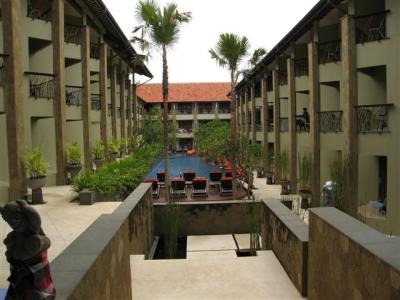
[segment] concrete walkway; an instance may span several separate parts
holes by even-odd
[[[120,205],[120,202],[100,202],[90,206],[82,206],[77,202],[70,202],[78,196],[69,186],[56,186],[43,188],[43,193],[46,204],[33,206],[39,213],[42,219],[42,228],[51,241],[51,246],[48,253],[50,262],[59,254],[91,224],[101,215],[111,213]],[[9,275],[9,266],[5,257],[5,246],[1,241],[0,248],[0,287],[7,287],[8,283],[6,280]],[[7,223],[0,217],[0,239],[2,242],[11,230]]]
[[[303,299],[295,288],[272,251],[259,251],[257,256],[249,257],[236,257],[234,250],[235,245],[231,234],[221,236],[188,236],[188,258],[173,260],[144,260],[142,256],[131,256],[132,286],[134,299],[183,299],[187,300],[194,299],[216,299],[220,300],[245,299]]]

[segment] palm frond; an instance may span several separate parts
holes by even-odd
[[[249,61],[250,66],[255,67],[268,52],[265,48],[260,47],[260,48],[255,49]]]
[[[227,61],[222,58],[218,55],[214,49],[209,49],[209,53],[211,54],[211,58],[216,60],[217,64],[222,67],[225,67],[227,65]]]

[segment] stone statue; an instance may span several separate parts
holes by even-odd
[[[37,211],[30,206],[23,200],[18,200],[15,202],[10,202],[0,208],[0,214],[13,230],[9,233],[4,241],[7,250],[5,254],[10,266],[10,270],[11,274],[8,280],[10,284],[6,296],[6,300],[48,300],[55,299],[56,294],[52,282],[47,255],[47,250],[50,246],[50,240],[44,233],[41,227],[41,218]]]

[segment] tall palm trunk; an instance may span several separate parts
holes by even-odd
[[[234,70],[231,70],[231,91],[230,95],[231,99],[231,107],[230,105],[231,113],[231,155],[230,159],[232,164],[232,183],[233,181],[232,189],[233,199],[237,199],[237,183],[236,185],[237,177],[237,161],[236,157],[237,149],[237,142],[236,119],[236,93],[234,92],[235,86],[235,74]]]
[[[170,199],[169,194],[170,183],[169,182],[169,169],[168,150],[169,146],[168,139],[168,75],[167,52],[166,47],[164,44],[162,47],[163,70],[162,85],[163,107],[163,146],[164,150],[163,155],[164,160],[165,176],[165,194],[166,202],[168,203]]]

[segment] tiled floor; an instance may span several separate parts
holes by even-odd
[[[100,202],[90,206],[81,206],[78,202],[70,202],[77,197],[77,193],[73,192],[70,186],[59,186],[55,187],[48,187],[43,189],[44,199],[47,203],[43,205],[34,206],[41,216],[42,220],[42,228],[51,241],[51,246],[48,253],[50,262],[59,254],[91,224],[101,215],[111,213],[120,205],[120,202]],[[5,246],[1,241],[0,248],[0,288],[8,286],[6,279],[9,275],[9,266],[5,257]],[[0,218],[0,240],[3,241],[11,228]]]

